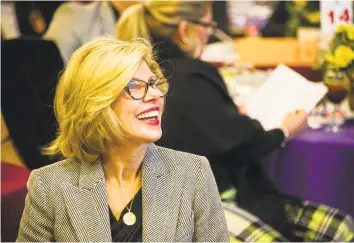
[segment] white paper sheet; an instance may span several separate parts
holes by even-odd
[[[282,124],[283,120],[288,113],[296,111],[298,109],[302,109],[309,113],[323,97],[324,97],[328,90],[326,86],[322,83],[317,83],[311,82],[290,68],[284,65],[279,65],[273,72],[263,85],[248,99],[246,101],[244,105],[250,117],[256,119],[261,123],[265,130],[269,130],[278,127]]]

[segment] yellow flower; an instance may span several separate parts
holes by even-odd
[[[333,60],[335,64],[336,65],[341,68],[346,68],[354,59],[354,52],[350,47],[342,45],[341,45],[336,48],[334,56],[334,60]]]
[[[296,6],[302,7],[306,6],[307,2],[307,0],[294,0]]]
[[[327,52],[325,59],[330,63],[334,63],[335,59],[336,58],[332,55],[328,53]]]
[[[337,68],[337,66],[335,62],[335,57],[332,55],[327,53],[325,57],[326,60],[328,64],[329,69],[330,68]]]
[[[335,51],[335,55],[338,56],[343,56],[348,58],[348,59],[350,58],[351,60],[354,59],[354,51],[349,47],[345,45],[341,45],[337,47]]]
[[[310,13],[306,16],[305,17],[309,22],[313,24],[315,23],[319,23],[321,19],[321,15],[319,11],[314,12]]]
[[[354,26],[352,25],[350,26],[349,27],[347,31],[347,36],[349,40],[354,40]]]
[[[344,68],[348,67],[349,64],[354,61],[354,52],[350,47],[343,45],[341,45],[337,47],[333,55],[329,53],[326,54],[325,58],[330,68]]]
[[[342,24],[338,26],[336,32],[343,32],[347,31],[347,28],[348,24]]]
[[[338,33],[345,32],[349,40],[354,40],[354,25],[346,24],[342,24],[338,26],[336,32]]]

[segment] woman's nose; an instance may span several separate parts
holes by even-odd
[[[150,86],[149,85],[147,93],[144,99],[146,100],[146,101],[160,98],[162,96],[162,92],[156,87],[154,88]]]

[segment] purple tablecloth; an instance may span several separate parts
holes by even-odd
[[[354,125],[349,126],[345,126],[341,132],[337,134],[333,133],[327,133],[322,130],[309,130],[299,137],[288,144],[286,147],[275,152],[264,161],[265,168],[272,179],[281,191],[287,193],[301,197],[305,199],[335,207],[340,209],[354,216]]]

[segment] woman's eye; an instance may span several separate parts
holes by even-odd
[[[128,88],[131,89],[139,89],[141,86],[141,82],[134,80],[130,81],[128,84]]]

